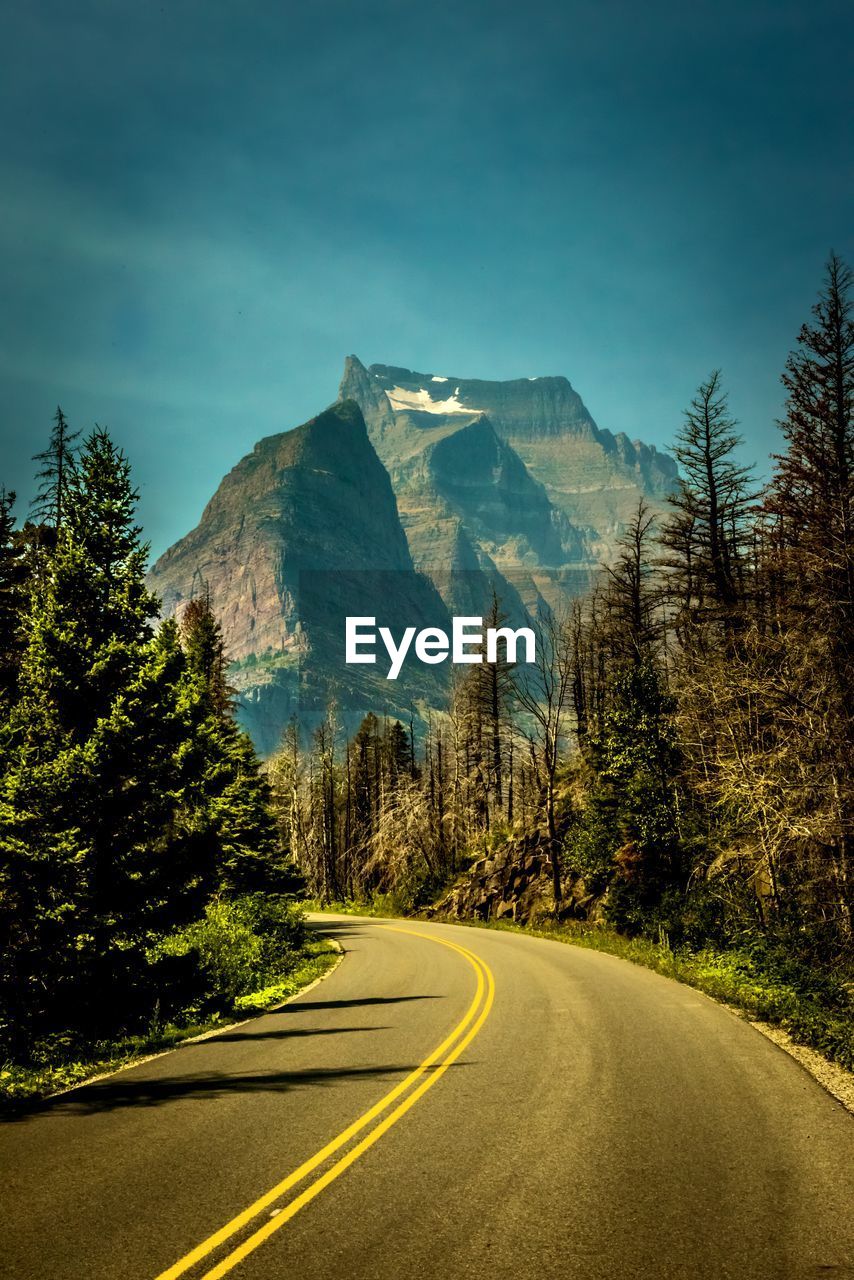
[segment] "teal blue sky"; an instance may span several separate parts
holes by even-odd
[[[107,425],[130,454],[142,492],[142,516],[155,553],[192,527],[220,478],[259,437],[300,423],[334,399],[344,355],[470,377],[501,378],[561,373],[570,378],[599,424],[666,447],[697,382],[720,365],[751,456],[764,467],[777,442],[781,367],[814,298],[830,248],[851,259],[851,11],[843,3],[703,3],[402,2],[345,0],[147,3],[3,2],[0,62],[0,482],[30,496],[30,455],[43,445],[57,401],[75,426]]]

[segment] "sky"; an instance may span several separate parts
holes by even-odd
[[[563,373],[578,390],[599,425],[666,448],[699,381],[720,366],[750,459],[766,472],[784,402],[779,375],[819,289],[830,249],[852,261],[851,62],[854,10],[833,0],[626,2],[622,0],[430,0],[270,0],[144,0],[0,0],[0,483],[19,492],[21,515],[33,491],[31,455],[44,446],[58,402],[74,427],[107,426],[132,460],[146,534],[156,555],[194,526],[221,478],[261,437],[296,426],[334,401],[345,355],[459,377],[508,378]]]

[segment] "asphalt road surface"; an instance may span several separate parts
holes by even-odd
[[[456,1280],[462,1278],[561,1280],[791,1280],[854,1277],[854,1120],[798,1064],[736,1016],[686,987],[610,956],[524,936],[413,922],[324,917],[347,953],[334,973],[286,1008],[62,1096],[34,1113],[0,1126],[0,1275],[11,1280],[217,1280]]]

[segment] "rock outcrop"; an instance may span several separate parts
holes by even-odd
[[[547,836],[540,832],[535,832],[509,842],[490,856],[479,859],[462,875],[428,914],[463,919],[506,921],[528,924],[554,916],[553,865]],[[557,919],[598,919],[601,901],[588,892],[580,877],[571,877],[562,882],[563,899],[557,913]]]

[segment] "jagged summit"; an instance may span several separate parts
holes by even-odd
[[[365,367],[355,356],[347,359],[340,393],[360,401],[371,438],[391,477],[415,565],[431,577],[452,608],[459,600],[459,584],[448,580],[447,569],[462,569],[463,549],[471,552],[485,571],[500,575],[496,586],[514,614],[524,611],[523,600],[532,608],[548,591],[543,575],[554,575],[568,564],[590,566],[582,532],[552,504],[543,485],[531,475],[511,442],[495,428],[492,410],[485,412],[484,403],[495,404],[495,394],[478,398],[468,389],[488,386],[384,366]]]
[[[389,478],[369,440],[364,418],[355,400],[343,400],[293,430],[265,437],[226,475],[204,511],[198,526],[171,548],[154,565],[150,575],[168,613],[180,608],[204,580],[223,600],[222,622],[229,651],[237,660],[264,647],[287,649],[295,642],[283,604],[292,578],[308,569],[336,570],[362,561],[373,569],[412,570],[412,563]]]
[[[529,434],[535,436],[559,434],[568,431],[578,434],[596,435],[597,427],[580,397],[564,376],[548,376],[498,381],[465,378],[449,375],[426,374],[394,366],[373,364],[365,371],[386,397],[392,412],[426,412],[432,414],[487,414],[500,436]]]

